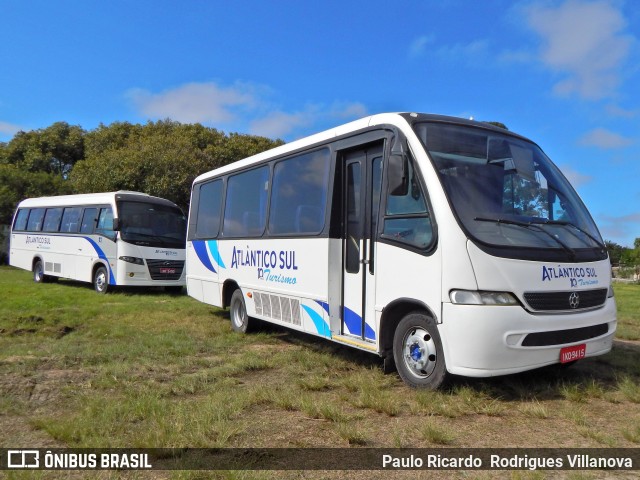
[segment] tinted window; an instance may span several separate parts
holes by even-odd
[[[27,225],[27,220],[29,213],[29,209],[20,209],[17,214],[16,217],[14,225],[14,230],[25,230],[25,229]]]
[[[62,208],[50,208],[46,210],[44,221],[43,231],[52,232],[58,232],[59,228],[63,210]]]
[[[115,233],[113,230],[113,213],[110,207],[100,208],[100,213],[96,230],[96,232],[100,234],[111,238],[115,237]]]
[[[98,209],[96,208],[85,208],[84,213],[81,225],[80,233],[90,234],[93,233],[97,221]]]
[[[383,230],[384,237],[422,249],[426,249],[431,243],[433,239],[433,232],[431,220],[427,210],[426,202],[415,170],[411,161],[408,165],[409,186],[405,195],[396,196],[388,195]]]
[[[217,180],[212,182],[204,184],[200,186],[196,225],[196,236],[199,238],[212,238],[217,236],[219,231],[222,200],[222,188],[223,184],[221,180]]]
[[[71,208],[66,208],[65,207],[60,228],[60,232],[69,232],[74,233],[78,231],[80,225],[80,219],[82,212],[82,208],[78,207],[73,207]]]
[[[27,225],[27,231],[42,231],[42,225],[45,213],[45,208],[36,208],[31,210]]]
[[[328,148],[276,163],[274,171],[269,222],[269,232],[275,234],[316,234],[321,232],[324,226],[330,158],[330,154]]]
[[[223,232],[224,236],[259,236],[263,233],[266,221],[266,213],[268,188],[269,168],[265,166],[230,177],[227,183],[227,188]]]

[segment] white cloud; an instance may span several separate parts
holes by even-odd
[[[612,149],[625,147],[631,145],[634,141],[616,133],[603,128],[597,128],[585,134],[580,140],[579,144],[586,146],[593,146],[604,149]]]
[[[287,113],[280,111],[274,111],[263,117],[251,122],[249,130],[252,134],[273,138],[281,138],[300,128],[308,126],[313,121],[309,112]]]
[[[0,121],[0,135],[5,135],[12,136],[19,132],[19,131],[24,130],[23,128],[17,125],[5,122]]]
[[[425,52],[427,45],[433,42],[433,37],[431,36],[424,35],[415,39],[411,44],[409,48],[409,57],[414,58],[421,56]]]
[[[128,92],[128,96],[143,115],[153,118],[170,118],[177,121],[188,123],[228,123],[234,120],[241,109],[254,107],[257,101],[251,88],[246,85],[238,85],[230,87],[221,87],[212,82],[207,83],[190,83],[156,94],[140,89],[135,89]]]
[[[291,135],[306,134],[314,125],[332,121],[340,123],[368,115],[366,107],[360,103],[336,102],[330,105],[309,105],[297,111],[287,111],[269,101],[273,91],[267,86],[239,83],[229,87],[224,87],[212,82],[205,83],[190,83],[157,93],[153,93],[143,89],[133,89],[127,92],[127,96],[141,115],[154,119],[168,118],[185,123],[200,123],[223,129],[235,129],[269,137],[284,138]]]
[[[634,238],[640,238],[640,230],[637,225],[640,225],[640,212],[619,216],[613,216],[605,215],[601,216],[598,223],[602,234],[605,239],[614,241],[624,246],[633,247]]]
[[[576,189],[580,186],[588,183],[592,181],[594,177],[587,175],[583,174],[579,172],[568,166],[562,166],[561,169],[563,173],[567,178],[572,185]]]
[[[613,117],[626,118],[628,119],[636,117],[640,114],[640,110],[631,110],[625,109],[614,104],[609,104],[604,108],[607,114]]]
[[[560,95],[569,95],[576,94],[584,98],[595,99],[613,96],[619,82],[619,70],[623,64],[635,39],[632,35],[625,34],[626,22],[621,12],[610,2],[601,0],[588,2],[580,0],[568,0],[556,7],[550,6],[546,2],[533,5],[526,10],[528,24],[541,38],[543,42],[540,57],[543,63],[550,68],[565,75],[565,78],[554,86],[554,92]]]
[[[489,55],[489,42],[485,40],[477,40],[467,43],[460,43],[452,45],[447,45],[440,47],[437,51],[438,55],[452,61],[461,61],[475,63],[484,62]]]
[[[367,111],[365,106],[359,103],[336,103],[327,108],[317,105],[312,105],[299,112],[289,113],[278,111],[274,111],[262,117],[256,119],[251,122],[250,131],[253,134],[265,136],[282,138],[297,131],[303,131],[308,127],[316,123],[323,123],[327,121],[343,122],[363,117],[367,115]]]

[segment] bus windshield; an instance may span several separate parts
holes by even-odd
[[[118,205],[120,224],[120,236],[123,241],[143,246],[177,248],[184,248],[186,240],[186,219],[181,210],[172,206],[149,202],[127,201],[120,201]]]
[[[493,130],[457,125],[424,122],[416,124],[414,128],[430,155],[454,211],[466,232],[479,243],[499,248],[552,249],[564,252],[571,260],[575,260],[576,251],[595,250],[602,251],[604,247],[600,234],[585,206],[567,180],[538,146],[522,138]]]

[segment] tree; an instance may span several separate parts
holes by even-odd
[[[14,165],[6,164],[0,164],[0,224],[6,225],[11,223],[13,214],[18,203],[25,198],[71,193],[71,186],[59,176],[55,174],[43,172],[30,172],[21,170]]]
[[[620,264],[622,256],[626,248],[610,240],[606,240],[605,245],[609,254],[610,261],[612,265],[616,265]]]
[[[282,142],[248,135],[234,134],[227,135],[214,129],[197,124],[182,124],[168,120],[139,125],[127,123],[115,123],[109,126],[102,125],[97,129],[87,134],[85,138],[85,159],[77,163],[70,176],[74,188],[78,193],[120,190],[134,190],[169,199],[186,210],[189,203],[191,184],[198,175],[212,169],[281,144]]]
[[[76,162],[84,157],[84,130],[78,126],[71,126],[65,122],[57,122],[46,128],[27,132],[18,132],[10,142],[4,147],[1,162],[14,165],[21,170],[31,172],[42,172],[54,174],[66,179]]]

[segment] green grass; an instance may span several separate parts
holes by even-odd
[[[618,312],[618,322],[617,337],[622,339],[633,340],[640,340],[640,284],[632,284],[614,283],[614,290]]]
[[[617,344],[609,355],[582,361],[569,369],[545,369],[516,375],[485,379],[454,378],[446,388],[436,391],[416,391],[405,386],[396,374],[384,375],[379,357],[302,334],[267,326],[247,336],[232,332],[227,313],[187,297],[170,295],[160,291],[118,291],[101,297],[88,285],[67,281],[42,285],[33,284],[30,273],[0,266],[0,426],[2,446],[139,447],[379,447],[490,446],[555,447],[573,446],[610,447],[636,447],[640,441],[640,343]],[[629,340],[640,330],[640,285],[615,285],[620,321]],[[227,474],[218,478],[275,478]]]

